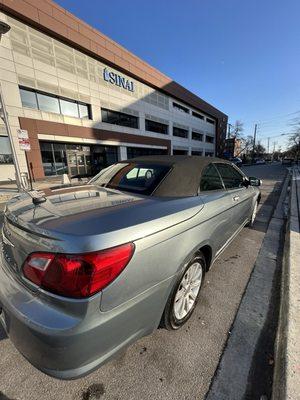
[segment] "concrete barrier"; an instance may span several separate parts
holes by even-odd
[[[273,384],[273,393],[272,400],[281,400],[285,399],[294,400],[300,400],[300,172],[299,167],[294,166],[293,170],[290,188],[290,200],[289,215],[286,233],[281,291],[281,300],[279,322],[276,344],[275,366]]]

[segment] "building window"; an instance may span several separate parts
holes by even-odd
[[[155,132],[163,134],[168,134],[168,125],[158,122],[146,119],[145,122],[145,127],[146,131]]]
[[[68,99],[58,96],[23,87],[20,87],[20,91],[21,99],[23,107],[33,108],[42,111],[60,114],[73,117],[85,119],[92,119],[91,112],[91,105],[77,101]]]
[[[182,128],[174,127],[173,128],[173,136],[181,137],[184,138],[188,138],[188,130]]]
[[[76,102],[74,101],[64,100],[60,100],[61,111],[63,115],[74,117],[78,117],[79,113],[78,106]]]
[[[192,139],[198,141],[203,141],[203,134],[196,132],[192,131]]]
[[[23,107],[33,108],[34,109],[38,109],[37,99],[36,94],[34,91],[30,91],[25,89],[20,88],[20,93]]]
[[[159,149],[145,148],[131,147],[127,147],[127,158],[129,159],[142,156],[153,155],[164,155],[168,154],[168,153],[167,149]]]
[[[8,137],[6,136],[0,136],[0,164],[13,164],[13,159],[11,151],[11,149]]]
[[[206,122],[207,122],[211,124],[215,125],[215,121],[209,118],[206,118]]]
[[[37,93],[38,106],[39,110],[47,112],[51,112],[60,114],[59,99],[55,97],[50,96],[39,93]]]
[[[194,111],[192,111],[192,116],[193,116],[199,119],[204,120],[204,116]]]
[[[202,156],[202,150],[192,150],[191,154],[194,155],[198,156]]]
[[[173,149],[173,155],[188,155],[188,149],[185,150],[181,149]]]
[[[205,141],[207,142],[205,143],[214,143],[214,137],[206,135]]]
[[[102,122],[116,125],[128,127],[138,129],[139,125],[139,118],[135,116],[127,114],[120,112],[118,112],[103,108],[101,108]]]
[[[173,106],[176,110],[189,114],[189,109],[177,103],[173,102]]]
[[[214,152],[209,151],[205,151],[205,156],[212,157],[214,156]]]

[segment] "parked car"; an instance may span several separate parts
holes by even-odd
[[[238,157],[233,157],[235,158],[231,158],[230,161],[237,166],[240,167],[242,166],[242,160]]]
[[[246,177],[237,167],[222,159],[194,156],[150,156],[119,162],[102,171],[87,184],[47,189],[42,193],[21,193],[7,204],[4,217],[0,272],[0,319],[8,335],[17,348],[35,367],[52,376],[63,379],[75,378],[91,372],[138,338],[151,333],[160,324],[170,330],[177,330],[190,318],[199,299],[204,276],[217,258],[245,225],[253,224],[260,198],[259,179]]]
[[[294,160],[291,158],[283,158],[281,162],[282,166],[283,165],[291,166],[293,164]]]
[[[266,164],[266,160],[263,158],[259,159],[255,159],[255,164],[260,165],[262,165]]]

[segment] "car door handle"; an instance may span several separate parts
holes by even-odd
[[[235,203],[236,202],[239,201],[240,197],[236,195],[237,196],[233,196],[232,199]]]

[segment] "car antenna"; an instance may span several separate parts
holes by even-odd
[[[43,203],[47,201],[46,197],[44,192],[39,190],[29,190],[25,192],[32,198],[32,200],[33,204],[37,205]]]

